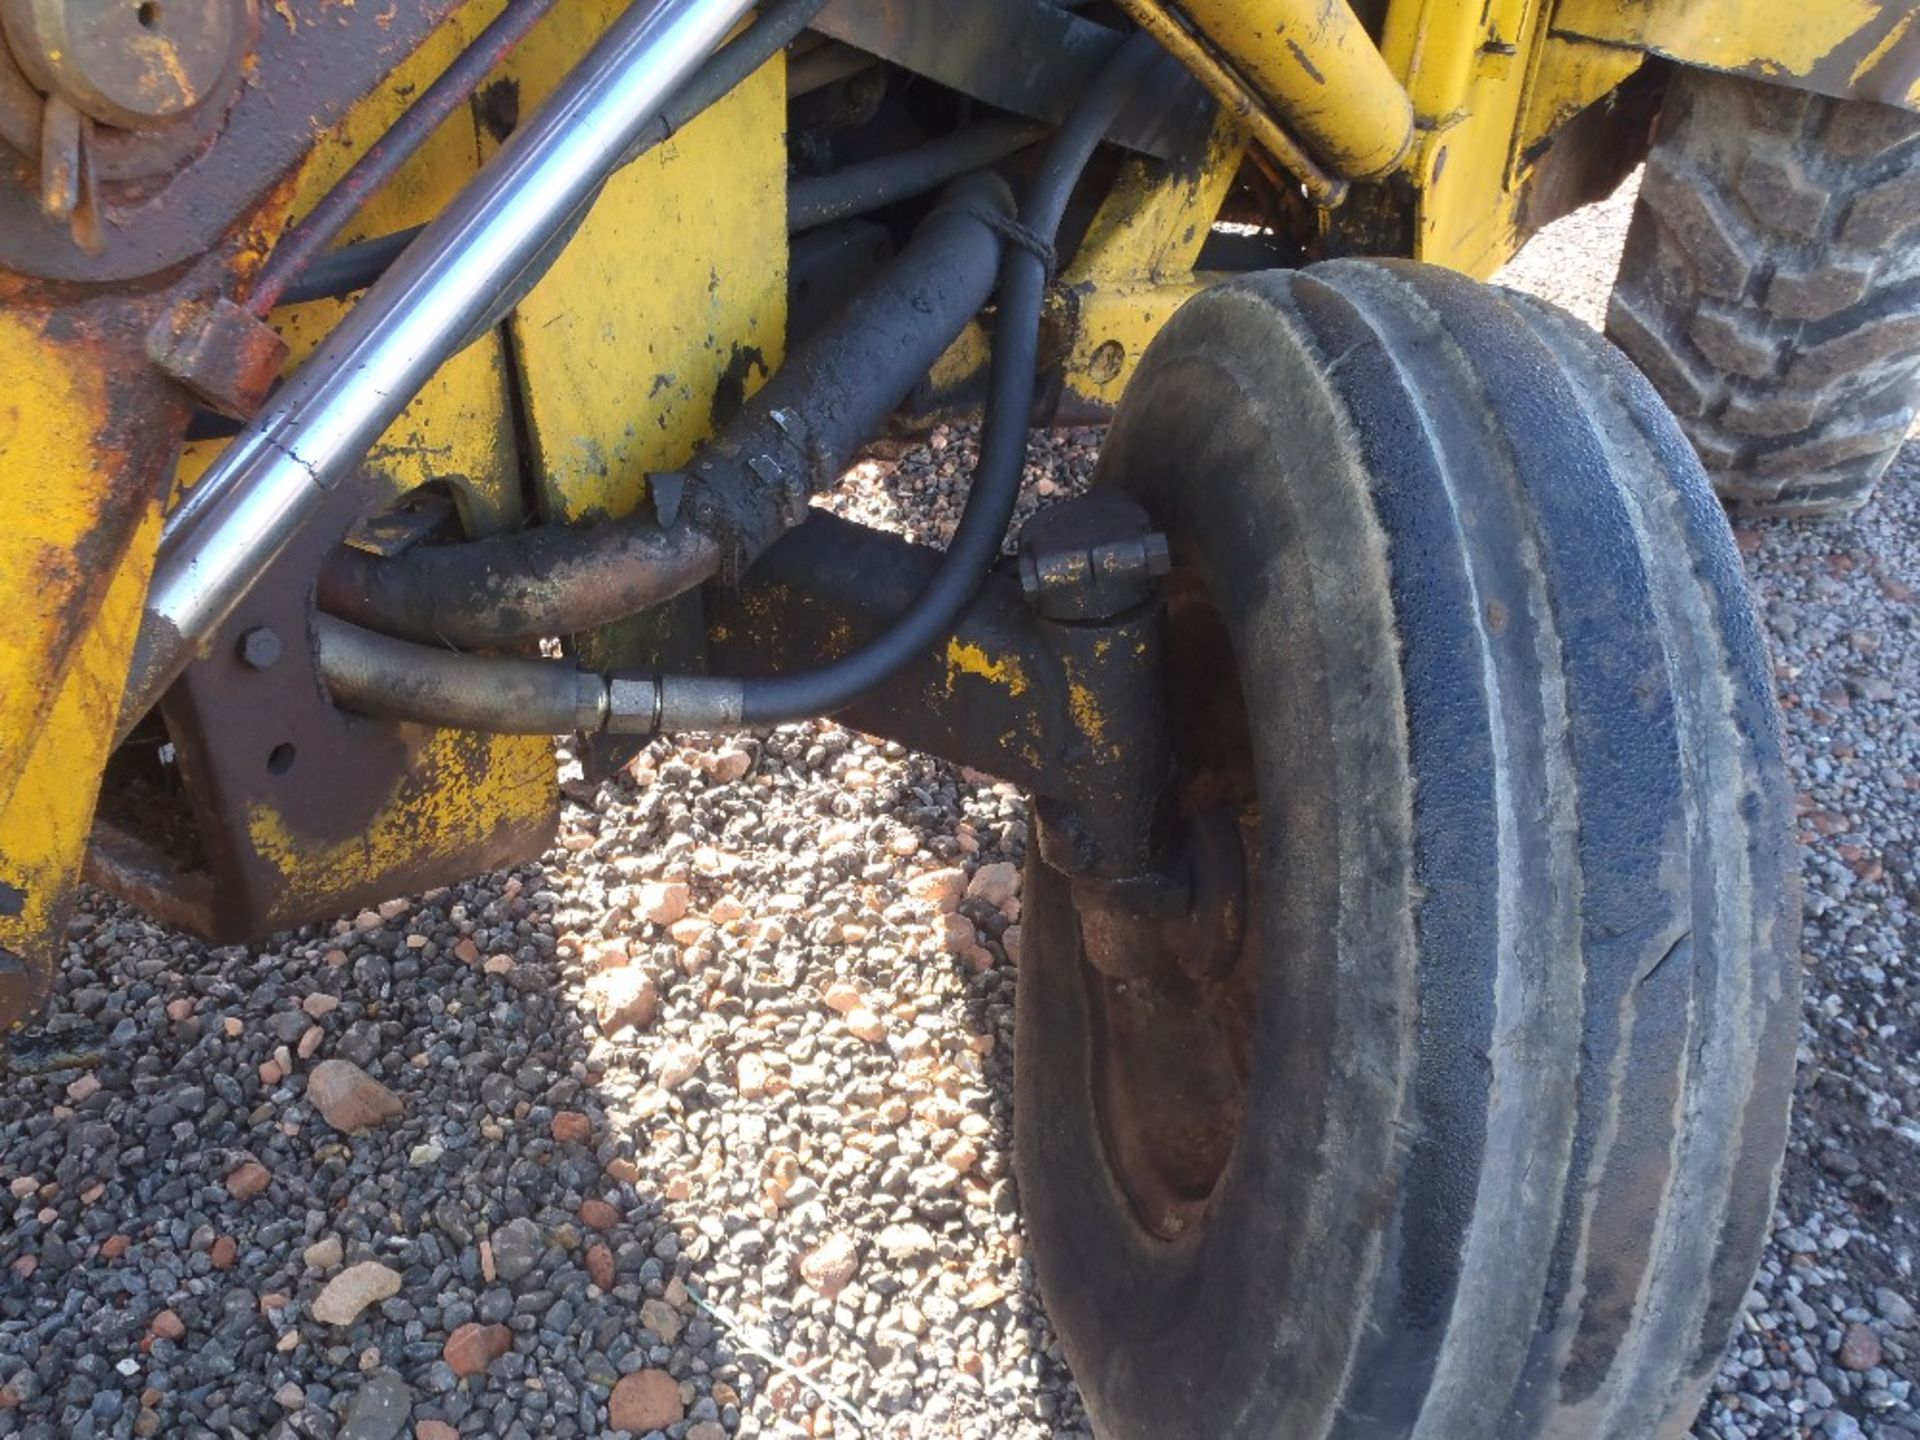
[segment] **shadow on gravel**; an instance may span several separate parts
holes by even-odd
[[[597,1022],[566,981],[551,873],[535,866],[280,938],[258,951],[209,949],[160,930],[99,895],[83,904],[45,1032],[106,1036],[96,1066],[5,1078],[0,1093],[0,1176],[12,1210],[0,1247],[0,1436],[333,1436],[364,1440],[451,1435],[603,1435],[613,1421],[708,1440],[723,1435],[760,1375],[738,1362],[691,1297],[702,1277],[665,1202],[639,1165],[635,1138],[592,1055]],[[327,1107],[342,1124],[398,1110],[360,1134],[342,1134],[320,1116],[306,1081],[324,1061],[347,1086]]]
[[[98,1066],[0,1078],[0,1436],[347,1437],[352,1440],[659,1434],[682,1440],[754,1435],[1039,1440],[1084,1436],[1087,1424],[1032,1286],[1010,1168],[1012,1017],[1025,806],[1007,788],[824,724],[755,739],[690,737],[649,747],[630,774],[596,787],[572,778],[559,848],[538,864],[244,950],[199,947],[93,895],[76,918],[46,1031],[106,1036]],[[1920,866],[1920,446],[1909,446],[1872,510],[1852,522],[1744,530],[1741,544],[1773,640],[1805,848],[1807,1000],[1800,1093],[1773,1244],[1696,1436],[1916,1437],[1914,1254],[1920,1242]],[[958,513],[967,444],[942,438],[846,500],[864,518],[935,534]],[[307,1082],[325,1061],[346,1062],[397,1097],[400,1113],[350,1136],[319,1115]],[[1042,439],[1033,491],[1072,492],[1094,453],[1086,435]],[[381,1093],[335,1069],[345,1095],[380,1112]]]

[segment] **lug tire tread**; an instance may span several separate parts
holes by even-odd
[[[1681,420],[1725,503],[1743,513],[1780,515],[1843,514],[1864,504],[1908,432],[1920,401],[1920,116],[1870,102],[1833,99],[1733,76],[1683,69],[1672,82],[1629,232],[1608,319],[1608,335],[1645,371]]]

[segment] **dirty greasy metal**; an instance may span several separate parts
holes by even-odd
[[[158,368],[175,379],[206,407],[236,420],[248,417],[264,402],[290,351],[280,334],[223,295],[209,299],[190,297],[172,306],[148,331],[146,342],[149,357]]]
[[[1112,1173],[1145,1227],[1167,1241],[1191,1235],[1206,1220],[1216,1187],[1234,1150],[1249,1069],[1262,949],[1261,828],[1247,709],[1227,633],[1194,570],[1178,565],[1162,585],[1168,621],[1165,684],[1169,713],[1172,782],[1164,821],[1174,848],[1165,872],[1175,883],[1170,893],[1103,887],[1086,877],[1072,882],[1082,976],[1098,1035],[1091,1078]],[[1043,854],[1062,848],[1046,811],[1036,810],[1035,839]]]
[[[94,120],[126,129],[137,129],[189,113],[234,82],[256,18],[246,0],[205,0],[196,4],[133,4],[123,0],[3,0],[0,9],[6,40],[18,65],[42,93],[61,95]]]
[[[214,881],[206,867],[186,863],[160,847],[137,839],[111,822],[97,815],[89,834],[82,875],[86,882],[114,895],[164,925],[204,935],[212,931]]]
[[[1121,43],[1121,33],[1075,15],[1066,7],[1020,0],[916,0],[907,4],[854,0],[832,0],[813,21],[813,29],[1013,114],[1060,123]],[[1182,152],[1197,127],[1205,127],[1210,106],[1200,85],[1189,81],[1170,93],[1151,87],[1117,119],[1108,136],[1115,143],[1161,158]]]
[[[465,534],[494,535],[521,524],[523,513],[503,340],[490,333],[445,364],[375,446],[338,504],[272,572],[165,700],[163,714],[177,753],[181,814],[154,818],[190,824],[204,858],[195,867],[175,864],[161,836],[125,818],[102,828],[87,873],[105,886],[204,935],[238,941],[527,858],[545,848],[557,815],[551,748],[546,740],[488,737],[354,720],[326,705],[306,641],[312,579],[320,561],[355,524],[358,510],[430,487],[449,496]],[[356,110],[300,173],[298,205],[311,205],[489,17],[478,7],[459,14]],[[370,202],[347,233],[383,233],[437,214],[478,164],[479,143],[473,115],[460,107]],[[272,318],[298,363],[330,329],[346,304],[324,300],[277,310]],[[219,451],[216,442],[189,445],[182,475],[191,478]],[[259,631],[271,631],[284,647],[279,662],[264,664]]]
[[[460,0],[412,0],[404,5],[341,5],[329,0],[278,0],[263,11],[235,4],[249,55],[244,74],[177,114],[155,117],[133,128],[84,116],[92,132],[85,142],[86,168],[97,178],[102,219],[97,251],[74,244],[66,222],[43,214],[38,178],[42,116],[47,93],[14,58],[14,46],[0,54],[0,213],[0,266],[51,280],[120,281],[154,273],[204,251],[308,153],[318,139],[456,8]],[[154,8],[169,26],[201,10],[211,26],[229,1]],[[80,12],[100,0],[7,0],[16,10]],[[136,19],[142,7],[120,6]],[[17,38],[10,10],[8,37]]]
[[[1096,621],[1110,619],[1150,600],[1155,579],[1170,573],[1171,557],[1165,536],[1152,530],[1145,515],[1136,504],[1109,494],[1095,494],[1069,505],[1059,505],[1040,512],[1021,531],[1017,562],[1023,595],[1043,618],[1058,621]]]
[[[905,668],[887,689],[840,712],[847,725],[1021,784],[1052,817],[1061,844],[1053,859],[1078,874],[1138,875],[1156,852],[1152,825],[1164,787],[1165,728],[1160,718],[1159,605],[1149,602],[1103,622],[1063,623],[1044,619],[1027,603],[1010,566],[992,572],[946,642]],[[707,594],[708,650],[714,672],[750,678],[803,669],[848,653],[875,637],[921,592],[943,552],[818,512],[764,553],[738,589],[711,588]]]

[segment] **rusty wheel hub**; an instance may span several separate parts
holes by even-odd
[[[1096,1030],[1093,1083],[1109,1166],[1146,1231],[1169,1242],[1191,1234],[1204,1222],[1237,1140],[1250,1064],[1255,1006],[1260,839],[1246,718],[1223,628],[1198,587],[1176,575],[1170,590],[1169,676],[1179,842],[1166,884],[1115,890],[1077,883],[1074,890],[1084,979],[1089,988]]]

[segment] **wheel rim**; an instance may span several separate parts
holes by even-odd
[[[1259,972],[1260,905],[1252,877],[1258,875],[1261,843],[1248,718],[1225,625],[1191,568],[1169,577],[1169,688],[1175,768],[1174,811],[1180,826],[1193,900],[1186,914],[1162,919],[1108,918],[1083,903],[1076,906],[1081,945],[1080,966],[1093,1022],[1091,1085],[1105,1160],[1142,1231],[1163,1243],[1193,1239],[1206,1223],[1239,1136],[1251,1067]],[[1088,954],[1119,950],[1127,957],[1117,976],[1096,967]]]

